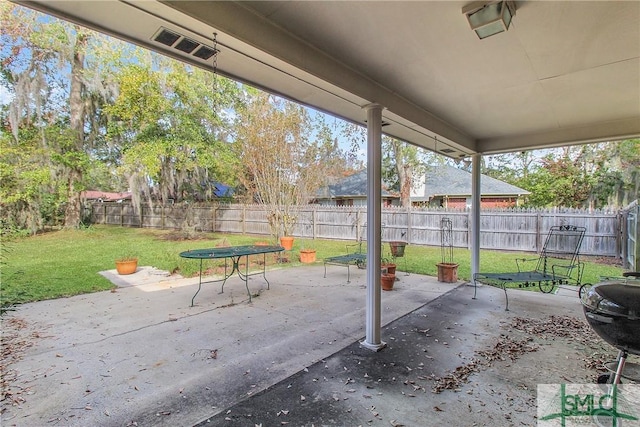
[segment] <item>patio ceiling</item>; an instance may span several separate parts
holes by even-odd
[[[517,12],[509,31],[479,41],[461,11],[468,1],[348,1],[259,1],[253,2],[201,1],[37,1],[20,3],[211,70],[212,63],[153,40],[162,27],[209,47],[215,31],[220,51],[217,61],[219,73],[363,125],[367,114],[361,107],[374,102],[383,105],[384,133],[455,158],[460,157],[582,143],[640,137],[640,1],[573,1],[517,2]]]

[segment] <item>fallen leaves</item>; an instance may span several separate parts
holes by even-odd
[[[536,319],[517,317],[513,319],[510,326],[515,329],[529,334],[545,340],[559,338],[565,339],[570,343],[577,344],[592,352],[582,360],[586,369],[598,372],[605,372],[604,364],[615,357],[615,351],[611,350],[609,352],[600,350],[595,350],[593,345],[601,345],[603,342],[589,326],[586,320],[570,316],[552,315],[544,319]]]
[[[552,315],[541,319],[518,317],[513,318],[510,324],[502,324],[503,329],[521,331],[530,336],[521,339],[516,339],[502,333],[496,342],[491,348],[475,352],[481,359],[471,361],[458,367],[453,371],[440,378],[436,377],[432,392],[439,393],[445,390],[459,390],[462,385],[467,382],[470,375],[490,366],[495,362],[515,361],[525,353],[538,351],[539,347],[534,342],[534,337],[545,340],[559,338],[591,348],[594,343],[599,341],[597,335],[592,331],[584,320],[569,316]],[[602,369],[603,362],[611,358],[605,354],[596,351],[583,360],[588,369]]]
[[[515,360],[524,353],[537,351],[538,347],[534,344],[531,344],[534,338],[526,338],[522,340],[516,340],[502,334],[493,348],[488,350],[478,351],[477,354],[483,357],[490,362],[497,360],[504,361],[507,357],[513,361]]]
[[[552,315],[543,319],[538,319],[517,317],[512,320],[510,327],[517,330],[546,339],[554,337],[559,337],[586,344],[590,343],[598,339],[597,335],[591,329],[585,320],[570,316]]]
[[[440,378],[436,378],[434,385],[432,387],[432,392],[439,393],[445,390],[459,390],[463,383],[467,382],[470,375],[479,370],[479,360],[473,360],[470,362],[458,367],[453,371]]]
[[[28,324],[24,319],[5,315],[2,320],[2,334],[0,334],[0,346],[1,350],[0,355],[0,380],[1,390],[0,401],[10,402],[13,404],[19,404],[26,401],[23,396],[30,389],[19,387],[12,387],[12,383],[17,380],[17,372],[12,369],[8,369],[10,365],[21,360],[25,351],[34,345],[34,338],[44,338],[37,332],[28,333]]]
[[[454,390],[459,391],[461,386],[468,381],[469,376],[475,372],[488,367],[495,361],[516,360],[524,353],[537,351],[538,346],[532,343],[533,339],[530,336],[521,340],[514,339],[502,333],[492,348],[475,352],[483,359],[473,359],[469,362],[463,365],[459,366],[453,371],[440,378],[437,378],[432,388],[432,392],[439,393],[445,390]]]

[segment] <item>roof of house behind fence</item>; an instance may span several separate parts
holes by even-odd
[[[414,201],[427,201],[435,197],[442,196],[453,196],[464,197],[471,196],[472,190],[472,177],[470,172],[450,166],[440,166],[435,168],[431,168],[425,173],[424,186],[415,186],[410,198]],[[497,179],[481,174],[481,196],[519,196],[531,194],[526,190]]]

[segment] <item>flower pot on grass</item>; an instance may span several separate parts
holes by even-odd
[[[300,261],[303,263],[312,263],[316,261],[316,250],[312,249],[304,249],[300,251]]]
[[[116,260],[116,270],[119,275],[126,275],[135,273],[137,269],[138,259],[136,258],[124,258]]]

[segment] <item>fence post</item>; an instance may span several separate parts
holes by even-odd
[[[536,217],[536,253],[539,253],[541,249],[540,249],[542,244],[541,243],[541,214],[539,210],[537,210]]]
[[[412,227],[412,206],[411,203],[407,209],[407,230],[406,239],[407,243],[411,243]]]
[[[622,261],[623,268],[626,268],[627,249],[626,246],[626,226],[627,228],[626,219],[626,211],[622,210],[618,212],[617,217],[618,233],[616,239],[617,250],[617,254]]]
[[[216,225],[217,205],[215,204],[213,205],[212,206],[212,232],[216,232]]]
[[[473,241],[471,226],[473,219],[472,214],[473,216],[473,211],[469,209],[467,216],[467,249],[470,250],[472,249],[471,245],[472,239]]]
[[[312,239],[315,240],[317,232],[316,233],[317,213],[317,208],[315,207],[313,207],[312,214]]]
[[[246,234],[246,204],[243,204],[242,207],[241,216],[242,234]]]

